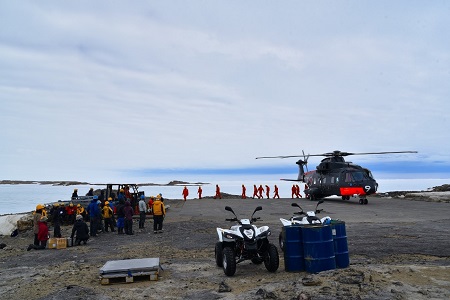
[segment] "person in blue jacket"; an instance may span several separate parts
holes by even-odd
[[[90,235],[91,237],[95,237],[97,235],[97,231],[99,223],[101,220],[101,212],[98,205],[97,206],[98,196],[94,196],[92,200],[88,206],[87,209],[89,213],[90,219]]]

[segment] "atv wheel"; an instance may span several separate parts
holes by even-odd
[[[282,232],[280,232],[279,237],[279,244],[280,248],[284,253],[284,240]]]
[[[222,244],[221,242],[217,242],[215,246],[215,260],[218,267],[223,267],[223,253]]]
[[[279,266],[279,260],[278,251],[275,245],[271,244],[268,245],[268,250],[266,254],[264,262],[266,269],[270,272],[276,272]]]
[[[259,257],[255,257],[251,259],[252,263],[256,264],[257,265],[261,264],[264,260],[264,258]]]
[[[229,247],[225,247],[223,250],[223,268],[225,275],[229,276],[233,276],[235,274],[236,268],[236,263],[234,255],[234,250]]]

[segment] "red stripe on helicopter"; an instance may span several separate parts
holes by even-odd
[[[366,194],[363,188],[364,187],[342,187],[341,186],[340,191],[341,196],[351,196],[356,194],[360,195],[364,195]]]

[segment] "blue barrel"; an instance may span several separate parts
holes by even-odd
[[[303,246],[302,233],[301,226],[284,226],[282,229],[283,238],[284,246],[284,255],[285,271],[290,272],[297,272],[304,271],[305,267],[304,265]]]
[[[306,225],[302,227],[303,243],[305,266],[305,270],[310,273],[316,273],[327,270],[336,269],[336,264],[334,250],[334,246],[332,233],[332,229],[330,225]]]
[[[336,220],[332,220],[331,223],[333,239],[335,255],[336,263],[336,268],[345,268],[349,266],[349,256],[347,239],[345,226],[345,222]]]

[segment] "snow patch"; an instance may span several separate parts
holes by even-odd
[[[14,214],[12,215],[4,215],[0,216],[0,235],[11,235],[12,232],[16,229],[17,229],[17,221],[21,219],[23,217],[29,215],[27,214]]]

